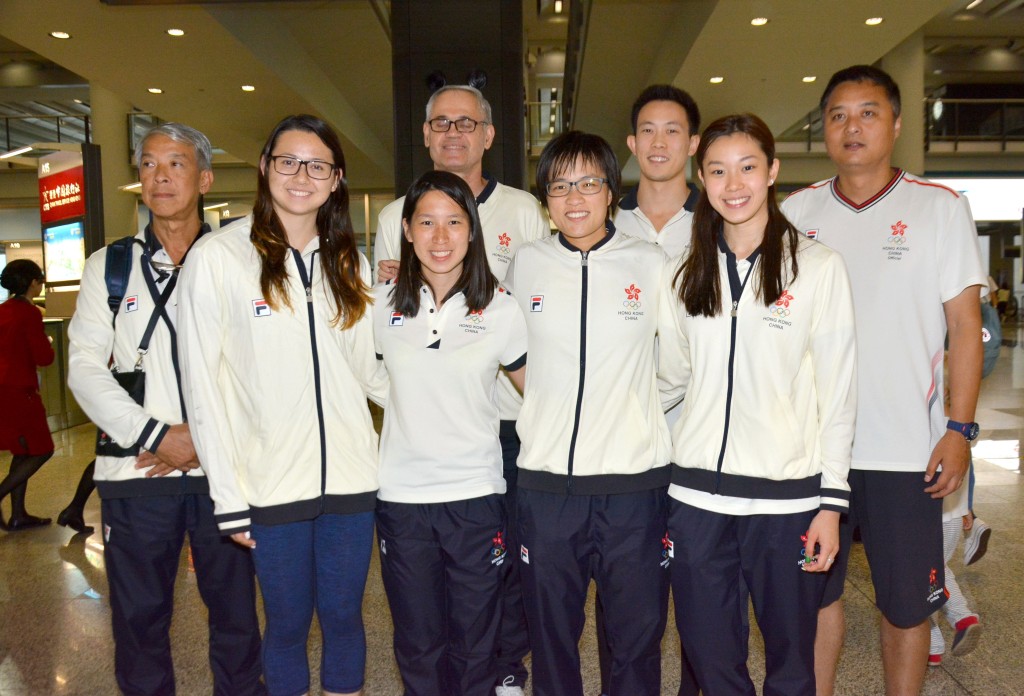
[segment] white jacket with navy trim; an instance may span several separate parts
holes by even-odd
[[[224,534],[246,531],[251,523],[278,524],[313,518],[320,514],[373,511],[377,489],[377,440],[365,398],[384,399],[387,387],[374,355],[371,306],[353,328],[344,330],[330,323],[336,309],[322,276],[318,238],[302,251],[300,268],[294,251],[286,260],[290,305],[271,310],[259,288],[260,260],[250,240],[250,219],[246,219],[203,237],[189,253],[180,281],[179,334],[186,388],[185,395],[194,443],[209,480],[218,524]],[[307,299],[303,280],[312,265],[312,290]],[[361,256],[360,274],[370,279],[369,263]]]
[[[855,324],[849,280],[841,256],[824,246],[801,236],[798,252],[799,271],[796,280],[768,308],[756,296],[760,259],[754,262],[733,319],[727,261],[732,252],[719,251],[722,310],[716,317],[688,316],[671,285],[674,272],[668,275],[663,308],[675,330],[661,335],[659,377],[668,404],[685,394],[682,413],[673,430],[673,471],[670,495],[687,503],[727,513],[750,514],[826,509],[846,512],[849,498],[848,476],[856,416],[856,363]]]
[[[658,331],[660,288],[670,267],[667,255],[656,245],[618,233],[609,223],[610,233],[586,254],[570,245],[560,233],[520,248],[504,281],[522,308],[528,328],[529,356],[523,406],[516,427],[523,443],[518,462],[518,486],[528,489],[584,495],[635,492],[668,485],[669,435],[658,392],[655,364],[655,338]]]

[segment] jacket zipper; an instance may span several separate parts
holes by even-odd
[[[315,320],[312,292],[312,272],[315,266],[315,260],[318,250],[312,252],[310,267],[308,275],[299,250],[292,249],[293,256],[304,288],[309,326],[313,364],[315,395],[317,408],[320,445],[321,473],[320,512],[324,513],[326,486],[326,451],[325,422],[322,398],[319,360],[316,337]]]
[[[571,493],[574,465],[575,448],[579,432],[586,371],[586,331],[588,300],[588,251],[581,251],[582,259],[581,263],[582,273],[580,332],[580,353],[578,391],[574,417],[574,421],[568,457],[567,480],[567,493]]]
[[[748,258],[749,265],[745,277],[740,282],[735,255],[725,246],[727,272],[732,300],[730,314],[731,320],[729,357],[728,362],[725,419],[721,446],[717,464],[714,494],[719,494],[730,425],[732,399],[734,388],[734,365],[738,327],[738,305],[746,284],[750,277],[759,253],[759,249],[753,252]]]

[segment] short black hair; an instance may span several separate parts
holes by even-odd
[[[883,88],[892,107],[895,119],[901,112],[901,99],[899,87],[890,75],[881,69],[867,65],[855,65],[843,69],[832,75],[821,97],[819,105],[823,115],[825,113],[830,96],[839,85],[848,82],[869,82]]]
[[[33,281],[43,281],[45,277],[39,266],[33,261],[29,259],[16,259],[7,264],[0,275],[0,286],[9,291],[12,296],[25,295]]]
[[[658,84],[649,86],[642,91],[633,104],[631,114],[631,122],[633,135],[637,130],[639,113],[645,105],[653,101],[671,101],[680,105],[686,112],[690,136],[698,135],[700,131],[700,112],[695,100],[686,91],[667,84]]]
[[[424,195],[432,191],[438,191],[453,200],[469,216],[470,226],[469,245],[459,278],[442,302],[460,292],[464,293],[467,310],[471,312],[483,310],[490,304],[498,281],[491,271],[488,263],[481,224],[474,196],[467,183],[460,177],[452,173],[438,170],[431,170],[424,174],[411,185],[405,196],[402,213],[402,221],[410,225],[418,203]],[[391,305],[395,310],[409,317],[417,316],[420,306],[420,289],[424,282],[421,263],[403,230],[400,246],[400,262],[398,276],[390,296]]]
[[[560,174],[571,168],[578,161],[593,165],[602,170],[612,195],[608,213],[608,221],[612,219],[621,195],[621,177],[618,161],[610,145],[600,136],[575,130],[571,130],[556,136],[545,146],[539,158],[536,173],[536,185],[542,202],[547,208],[547,198],[546,185],[552,181]]]

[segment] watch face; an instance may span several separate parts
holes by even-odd
[[[965,436],[970,442],[977,438],[980,432],[980,426],[977,422],[968,424],[968,431]]]

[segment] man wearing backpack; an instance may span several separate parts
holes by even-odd
[[[255,585],[250,553],[218,532],[206,480],[195,454],[184,408],[175,332],[177,274],[192,243],[209,228],[200,219],[199,200],[212,184],[211,145],[203,134],[184,125],[167,123],[150,130],[136,148],[143,200],[152,213],[152,223],[141,233],[92,254],[84,270],[75,314],[70,324],[69,388],[98,428],[95,482],[101,498],[105,564],[109,582],[117,682],[123,694],[174,694],[175,686],[169,637],[176,575],[185,533],[189,535],[198,588],[209,612],[210,660],[215,694],[262,695],[259,628],[255,607]]]

